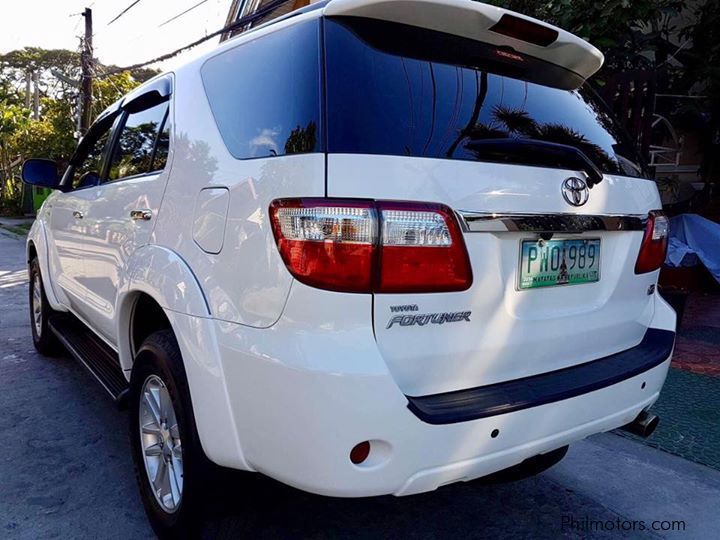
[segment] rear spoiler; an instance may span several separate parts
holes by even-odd
[[[352,16],[383,20],[443,32],[486,43],[521,53],[561,67],[576,74],[584,81],[600,69],[604,60],[602,53],[589,43],[566,31],[535,19],[501,8],[469,0],[330,0],[324,8],[325,16]]]

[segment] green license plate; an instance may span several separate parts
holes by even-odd
[[[558,240],[540,241],[532,240],[522,241],[520,254],[519,289],[526,289],[597,282],[600,277],[600,239],[556,239]]]

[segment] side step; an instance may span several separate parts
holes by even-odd
[[[120,365],[117,353],[113,350],[72,314],[61,314],[52,316],[49,321],[49,327],[67,349],[96,379],[111,396],[120,407],[124,404],[128,391],[128,385]]]

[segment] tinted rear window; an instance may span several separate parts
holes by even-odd
[[[589,89],[567,90],[577,84],[577,76],[565,70],[467,39],[399,24],[355,18],[339,18],[325,20],[327,76],[328,152],[380,154],[485,161],[500,161],[552,166],[514,151],[511,156],[497,150],[515,138],[566,145],[581,149],[603,172],[635,176],[642,175],[635,150],[625,139],[604,106]]]
[[[320,116],[319,21],[313,20],[276,31],[241,45],[208,60],[201,69],[202,79],[215,120],[227,148],[234,157],[241,159],[321,151]]]

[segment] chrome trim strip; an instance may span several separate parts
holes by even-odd
[[[648,214],[632,215],[596,215],[561,213],[492,213],[465,211],[456,211],[464,232],[490,232],[494,233],[517,232],[546,233],[579,233],[595,231],[644,231],[648,218]]]

